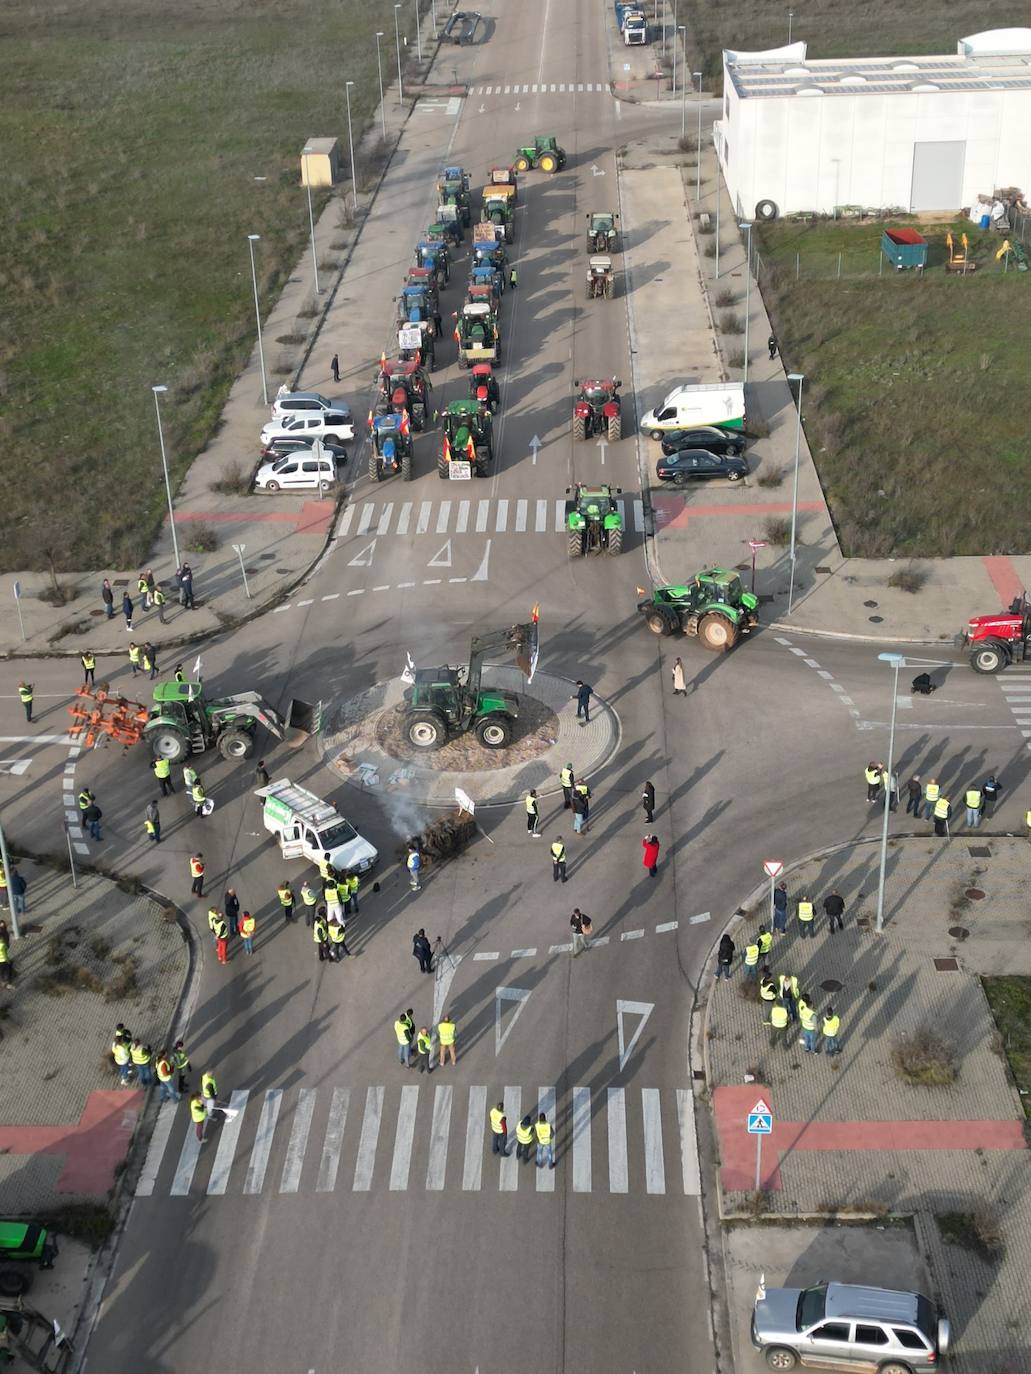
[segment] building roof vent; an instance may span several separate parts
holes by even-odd
[[[841,78],[839,84],[842,86],[865,86],[867,83],[867,78],[860,75],[851,75]]]
[[[916,63],[909,62],[900,62],[892,66],[891,70],[898,73],[916,72],[920,70]]]
[[[800,87],[797,92],[799,97],[824,96],[825,92],[822,88],[815,86],[807,86],[805,87]]]
[[[923,83],[916,83],[910,89],[916,93],[935,93],[941,90],[941,86],[928,82]]]
[[[793,67],[785,69],[783,75],[794,78],[808,78],[811,74],[807,68],[803,67]]]

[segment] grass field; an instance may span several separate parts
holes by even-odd
[[[790,4],[783,0],[679,0],[679,19],[688,25],[689,43],[701,57],[703,70],[707,79],[722,78],[722,49],[758,51],[781,46],[788,41],[788,10],[794,10],[791,41],[806,41],[809,59],[955,52],[958,39],[991,28],[1002,28],[1027,24],[1027,6],[1017,0],[993,0],[990,8],[973,0],[959,0],[947,6],[931,0],[911,0],[907,5],[891,0],[871,0],[859,6],[848,0],[808,0],[801,4]]]
[[[1021,1090],[1025,1114],[1031,1120],[1031,978],[1016,976],[983,977],[982,982],[1002,1043],[1003,1050],[1017,1086]]]
[[[149,549],[164,503],[150,384],[165,382],[166,441],[177,474],[184,471],[211,431],[233,378],[253,345],[254,321],[246,233],[259,233],[259,286],[266,308],[302,250],[308,233],[305,195],[299,184],[299,154],[307,137],[339,134],[346,141],[344,81],[353,78],[352,110],[359,126],[378,100],[374,32],[394,29],[390,0],[275,0],[186,0],[171,7],[153,0],[7,0],[0,15],[5,72],[0,119],[5,174],[0,223],[0,472],[5,496],[0,570],[45,566],[45,549],[56,549],[59,568],[136,567]],[[412,26],[415,6],[405,4],[402,25]],[[394,55],[392,41],[383,47],[387,72]]]
[[[1031,300],[1031,273],[1003,272],[992,256],[1001,241],[964,223],[979,270],[965,279],[944,273],[944,226],[920,226],[933,247],[926,273],[877,273],[881,225],[836,222],[786,223],[757,227],[756,240],[762,263],[759,280],[786,364],[806,376],[803,410],[806,430],[844,553],[864,557],[1023,553],[1028,547],[1027,512],[1031,507],[1031,434],[1026,419],[1029,390],[1023,343]]]

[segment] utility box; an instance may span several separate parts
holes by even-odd
[[[883,253],[895,270],[912,269],[925,269],[927,261],[928,241],[918,232],[912,228],[886,229],[882,233],[881,248]]]
[[[340,149],[339,140],[335,138],[309,139],[301,153],[301,186],[330,187],[340,180]]]

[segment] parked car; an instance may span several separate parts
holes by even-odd
[[[721,477],[733,482],[741,479],[749,474],[747,462],[739,456],[727,454],[722,455],[706,450],[693,448],[681,450],[669,456],[660,457],[656,465],[656,473],[659,481],[683,484],[690,481]]]
[[[331,399],[314,392],[294,392],[284,386],[280,388],[274,401],[271,414],[274,418],[289,415],[314,413],[320,411],[349,410],[348,405],[344,401]]]
[[[270,492],[300,490],[320,490],[324,487],[332,488],[338,480],[338,470],[336,460],[331,456],[325,455],[319,458],[299,452],[285,455],[260,467],[255,477],[256,490]]]
[[[724,430],[714,426],[704,427],[673,431],[662,436],[660,447],[663,455],[669,456],[684,449],[703,449],[719,455],[725,454],[738,456],[744,453],[747,441],[743,433]]]
[[[355,430],[351,410],[347,409],[273,418],[263,426],[260,436],[261,445],[266,447],[274,438],[308,436],[339,445],[354,440]]]
[[[763,1277],[756,1294],[751,1323],[751,1344],[763,1352],[768,1367],[785,1372],[798,1366],[886,1374],[928,1374],[939,1369],[940,1358],[949,1347],[950,1324],[929,1299],[920,1294],[826,1281],[810,1288],[767,1288]]]
[[[317,439],[316,435],[305,434],[303,435],[286,437],[282,436],[271,441],[262,449],[260,457],[271,462],[280,457],[302,451],[310,451]],[[347,462],[347,451],[343,446],[320,439],[325,453],[334,458],[340,466]]]

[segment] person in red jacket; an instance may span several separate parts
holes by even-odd
[[[645,836],[642,842],[643,852],[643,865],[648,871],[650,877],[656,876],[660,844],[657,835]]]

